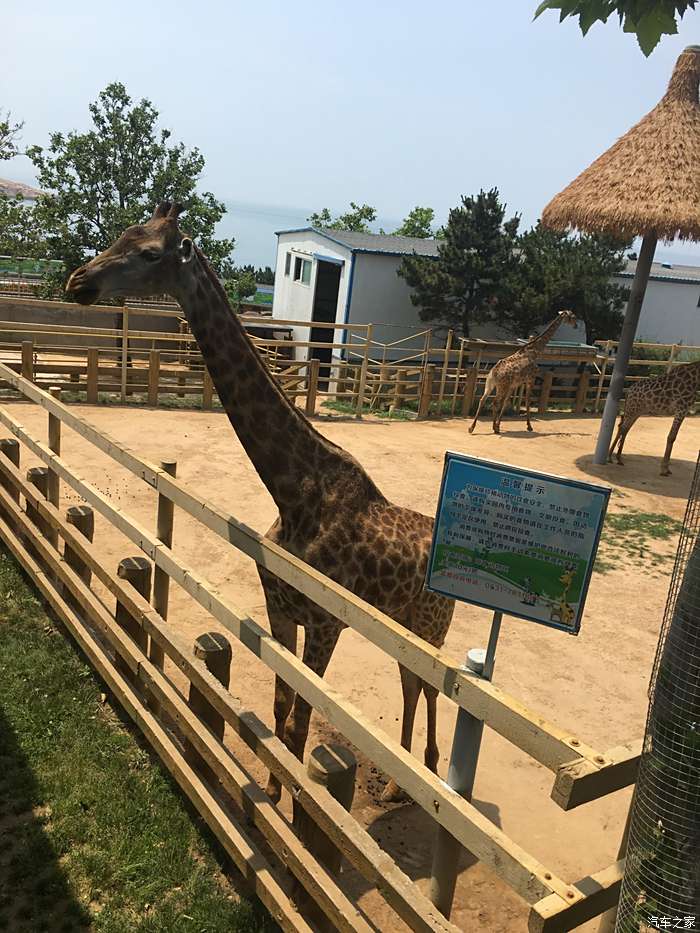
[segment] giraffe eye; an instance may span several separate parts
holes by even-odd
[[[145,249],[140,252],[140,257],[149,262],[153,262],[157,261],[163,257],[161,253],[155,250],[149,249]]]

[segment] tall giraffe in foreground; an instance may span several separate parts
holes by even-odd
[[[576,325],[576,316],[570,311],[563,309],[541,334],[531,340],[512,354],[498,361],[488,373],[483,394],[480,400],[475,417],[469,429],[469,434],[474,432],[482,407],[495,388],[495,396],[492,407],[494,433],[500,433],[501,419],[509,398],[520,386],[525,385],[525,404],[527,431],[533,430],[530,420],[530,396],[535,379],[539,373],[537,361],[544,348],[563,322]]]
[[[233,429],[279,509],[279,516],[266,536],[384,612],[438,648],[444,641],[454,610],[453,601],[423,589],[434,523],[429,517],[388,502],[355,458],[317,432],[299,409],[291,404],[265,365],[229,303],[222,286],[200,250],[178,228],[179,205],[159,204],[148,223],[129,227],[114,244],[71,275],[66,288],[83,305],[104,297],[170,294],[180,302]],[[304,628],[303,662],[323,677],[344,624],[259,565],[272,634],[290,651],[296,651],[297,625]],[[426,765],[435,773],[439,756],[436,740],[436,689],[399,664],[403,696],[402,746],[410,750],[416,706],[422,689],[427,703]],[[276,676],[274,710],[276,734],[302,760],[310,722],[311,706]],[[401,791],[392,779],[383,793],[386,800],[400,799]],[[267,792],[277,801],[282,791],[279,783],[271,774]]]
[[[700,390],[700,360],[692,363],[677,365],[664,374],[639,380],[632,385],[627,392],[625,400],[624,411],[620,418],[617,432],[611,446],[608,460],[612,461],[615,447],[618,447],[616,457],[618,464],[623,465],[622,452],[626,437],[633,425],[639,417],[649,415],[674,415],[660,469],[661,476],[670,475],[669,463],[674,442],[684,418],[690,413]]]

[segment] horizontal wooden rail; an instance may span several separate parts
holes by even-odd
[[[597,769],[593,763],[580,759],[562,766],[557,772],[551,797],[562,809],[569,810],[636,783],[643,741],[641,739],[631,744],[616,747],[604,752],[604,759],[610,763],[605,767]]]
[[[555,891],[563,897],[576,898],[575,892],[508,837],[476,809],[398,744],[343,696],[329,686],[249,616],[218,595],[211,584],[182,563],[149,532],[138,525],[89,483],[75,476],[62,459],[33,438],[4,411],[0,410],[2,420],[14,434],[89,503],[104,515],[217,620],[359,749],[393,778],[434,820],[445,828],[479,859],[492,869],[529,903]]]
[[[578,927],[617,905],[624,871],[624,860],[621,860],[594,874],[579,880],[572,886],[584,896],[574,903],[567,902],[557,895],[550,895],[532,906],[528,921],[528,933],[565,933]]]
[[[415,930],[456,933],[456,928],[441,915],[391,859],[333,797],[308,778],[302,764],[255,714],[241,708],[240,704],[191,653],[183,637],[159,615],[142,595],[105,567],[97,552],[96,546],[75,530],[60,514],[21,474],[6,458],[0,455],[0,470],[42,518],[56,530],[70,549],[142,627],[260,758],[290,791],[302,806],[341,849],[347,857],[370,882],[378,887],[390,906]],[[100,609],[94,605],[97,596],[66,574],[58,553],[43,546],[45,557],[57,574],[62,574],[74,595],[98,617]],[[131,666],[135,674],[146,679],[141,661]],[[16,507],[12,512],[18,520],[26,521]]]

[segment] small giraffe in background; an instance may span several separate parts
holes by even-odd
[[[525,403],[527,431],[533,430],[530,420],[530,396],[535,379],[539,373],[537,360],[542,351],[562,323],[576,324],[576,317],[570,310],[562,310],[547,327],[543,333],[533,338],[514,353],[498,361],[488,373],[483,394],[480,400],[475,417],[468,431],[473,434],[483,405],[495,388],[495,396],[492,407],[494,433],[500,433],[500,422],[510,396],[521,386],[525,385]]]
[[[674,442],[684,418],[690,413],[700,390],[700,360],[690,363],[677,365],[664,374],[643,379],[633,384],[626,394],[624,411],[620,418],[617,432],[610,449],[608,458],[611,463],[617,445],[616,459],[618,464],[623,465],[622,452],[626,437],[634,423],[642,416],[674,416],[660,470],[662,476],[670,475],[669,463]]]

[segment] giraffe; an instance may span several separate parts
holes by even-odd
[[[700,390],[700,360],[691,363],[678,365],[663,374],[646,378],[634,383],[627,392],[624,409],[619,422],[617,432],[611,446],[608,459],[611,463],[616,445],[618,446],[616,457],[618,465],[623,465],[622,452],[626,437],[633,425],[639,417],[647,415],[673,415],[673,421],[668,436],[660,471],[661,476],[670,475],[669,463],[674,442],[684,418],[689,414]]]
[[[433,519],[389,502],[354,457],[318,433],[307,418],[287,398],[259,355],[230,305],[221,284],[199,248],[177,227],[181,206],[163,202],[146,223],[129,227],[109,248],[72,273],[65,288],[80,303],[89,304],[103,297],[170,294],[180,302],[231,425],[278,508],[278,517],[267,533],[270,539],[392,617],[437,648],[443,644],[453,613],[454,601],[423,589],[433,529]],[[322,678],[344,624],[259,565],[272,636],[295,653],[298,627],[304,628],[303,662]],[[415,712],[421,692],[425,695],[427,710],[426,765],[436,773],[439,754],[436,739],[436,689],[399,664],[403,698],[401,745],[410,752]],[[307,739],[312,707],[276,676],[274,707],[275,732],[301,761]],[[404,794],[393,779],[384,790],[384,800],[401,800]],[[276,803],[282,794],[279,782],[270,774],[267,792]]]
[[[543,333],[533,338],[514,353],[498,361],[488,373],[483,394],[480,400],[475,417],[469,429],[470,434],[474,432],[482,407],[495,387],[495,396],[492,408],[494,433],[500,434],[500,422],[510,395],[521,385],[525,384],[525,400],[527,431],[533,430],[530,420],[530,396],[535,379],[538,374],[537,360],[542,351],[562,323],[576,324],[576,317],[571,311],[563,310],[552,320]]]

